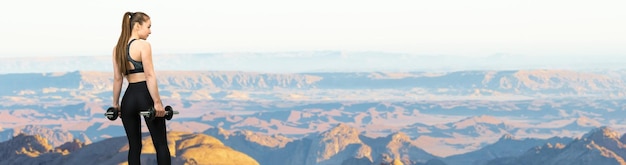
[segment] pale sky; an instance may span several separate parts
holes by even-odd
[[[146,1],[23,0],[4,2],[0,7],[0,57],[32,56],[97,55],[109,55],[119,36],[123,13],[127,11],[144,11],[152,17],[152,34],[148,40],[152,45],[154,54],[181,54],[227,52],[269,52],[330,50],[337,51],[378,51],[426,55],[438,55],[487,56],[495,54],[507,54],[536,56],[605,55],[617,56],[626,54],[626,1],[622,0],[408,0],[371,1],[367,0],[320,0],[310,1],[288,0],[164,1]]]

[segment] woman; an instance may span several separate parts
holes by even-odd
[[[154,106],[157,118],[153,120],[145,120],[147,126],[151,135],[156,152],[157,160],[159,165],[171,164],[171,159],[169,149],[167,144],[165,120],[163,117],[165,113],[159,94],[155,73],[152,60],[151,45],[146,40],[151,33],[150,29],[151,25],[150,17],[144,13],[140,12],[126,12],[123,17],[122,30],[117,44],[114,49],[113,54],[114,81],[113,90],[113,107],[119,110],[128,141],[129,145],[128,160],[128,165],[139,165],[142,145],[140,110],[146,110]],[[118,103],[124,77],[129,82],[128,86],[121,101],[121,106]]]

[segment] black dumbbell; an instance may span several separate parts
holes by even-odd
[[[109,120],[113,121],[117,119],[119,115],[119,111],[115,108],[114,107],[110,107],[106,110],[108,111],[104,114]]]
[[[154,107],[144,111],[139,112],[141,113],[139,114],[143,116],[148,120],[153,120],[156,116],[156,111],[154,108]],[[174,114],[179,114],[179,112],[177,111],[173,111],[172,107],[168,105],[164,108],[165,110],[165,114],[164,118],[168,120],[171,120]]]

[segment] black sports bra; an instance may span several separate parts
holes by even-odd
[[[134,66],[134,69],[130,70],[127,71],[128,74],[138,73],[142,73],[144,72],[142,62],[135,61],[130,55],[130,46],[132,42],[136,40],[137,39],[133,39],[129,42],[127,50],[127,58],[130,63]]]

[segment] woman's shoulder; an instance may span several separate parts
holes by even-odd
[[[141,48],[143,49],[150,48],[151,48],[151,46],[149,42],[145,40],[141,39],[139,39],[133,42],[135,43],[132,44],[135,44]]]
[[[133,44],[137,43],[136,44],[146,45],[150,45],[150,43],[146,40],[140,39],[138,39],[134,41]]]

